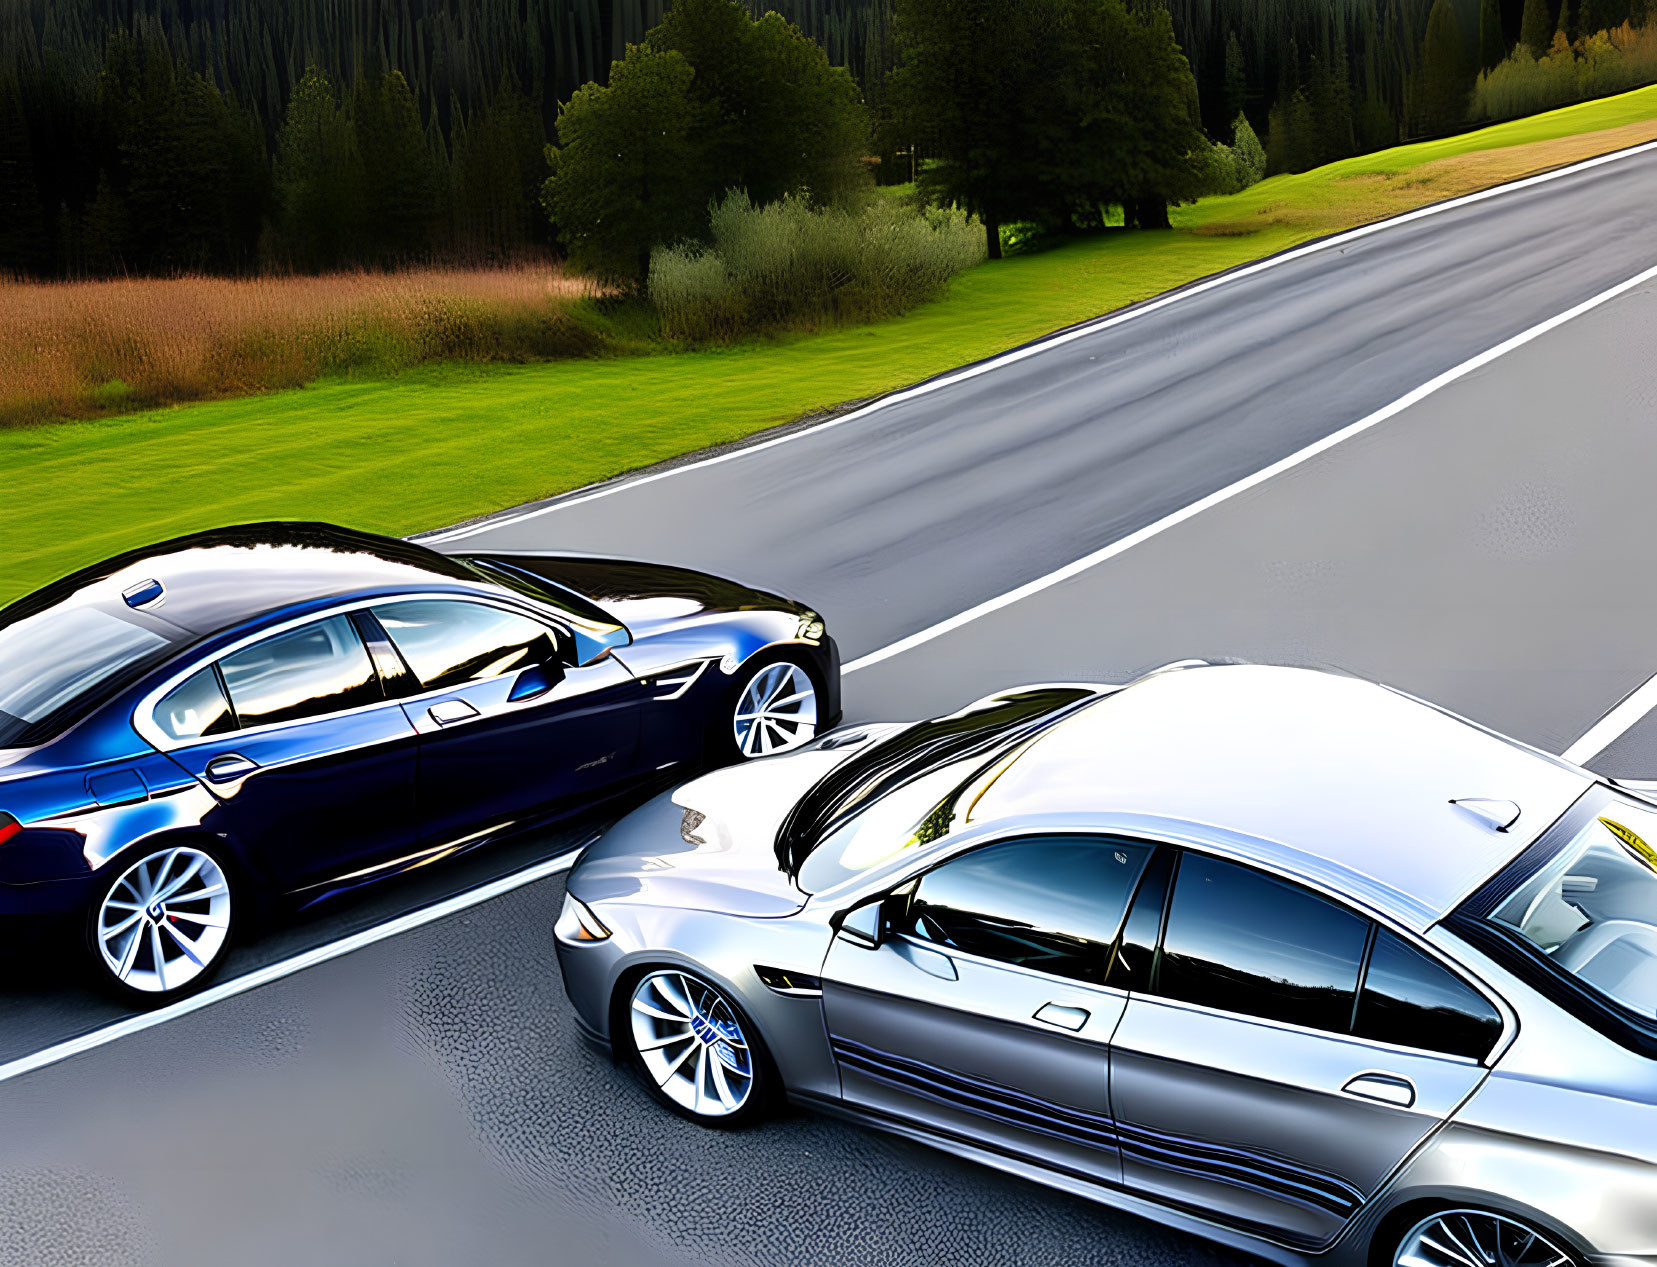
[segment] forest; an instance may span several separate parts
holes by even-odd
[[[605,83],[612,65],[664,19],[669,0],[13,0],[0,11],[0,268],[35,276],[324,268],[425,259],[488,261],[557,241],[537,198],[560,110],[587,83]],[[1632,84],[1657,51],[1629,34],[1589,47],[1594,32],[1642,27],[1655,0],[1135,0],[1136,7],[1165,6],[1194,78],[1201,124],[1215,142],[1231,142],[1239,115],[1263,138],[1272,170],[1299,170],[1348,155]],[[909,179],[930,156],[891,98],[891,74],[899,60],[894,0],[751,0],[751,11],[774,10],[852,74],[872,112],[869,165],[884,184]]]

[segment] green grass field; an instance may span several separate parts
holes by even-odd
[[[270,395],[212,402],[113,418],[0,431],[0,464],[7,477],[0,508],[0,599],[8,599],[66,571],[136,544],[225,523],[268,518],[318,518],[399,534],[443,525],[592,482],[851,400],[872,396],[1312,238],[1563,163],[1657,137],[1657,86],[1457,137],[1368,155],[1177,210],[1172,233],[1112,233],[977,268],[956,281],[946,299],[878,325],[757,343],[727,350],[503,367],[419,369],[390,379],[331,381]]]

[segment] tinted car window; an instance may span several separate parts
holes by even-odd
[[[112,684],[130,680],[165,659],[174,649],[167,638],[117,615],[89,606],[49,608],[0,626],[0,747],[24,746],[43,741],[58,732],[59,724],[84,711],[76,706],[88,697],[106,692]]]
[[[1503,1029],[1500,1015],[1481,995],[1433,959],[1387,931],[1378,930],[1356,1013],[1355,1035],[1402,1046],[1480,1059],[1486,1057]]]
[[[238,718],[243,728],[322,715],[372,703],[383,695],[367,651],[348,617],[340,615],[272,637],[220,660],[220,668]]]
[[[989,846],[948,862],[923,876],[898,922],[898,930],[943,946],[1002,962],[1090,982],[1103,982],[1111,942],[1115,939],[1127,902],[1152,850],[1144,844],[1090,837],[1044,837]]]
[[[175,739],[186,740],[226,733],[236,728],[235,718],[222,689],[215,669],[210,666],[193,675],[172,691],[156,706],[153,715],[155,722],[164,733]]]
[[[486,604],[441,600],[418,600],[374,607],[373,611],[425,690],[439,689],[500,676],[534,664],[558,659],[552,629],[536,621]]]
[[[1369,922],[1299,887],[1232,864],[1188,852],[1181,860],[1171,900],[1155,992],[1167,997],[1266,1019],[1345,1033],[1349,1030],[1359,969],[1369,929]]]

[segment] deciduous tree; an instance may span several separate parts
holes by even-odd
[[[608,86],[590,84],[578,91],[562,110],[557,123],[558,145],[546,148],[553,172],[544,185],[544,202],[556,230],[577,267],[608,279],[637,284],[647,278],[651,248],[696,235],[706,222],[708,194],[700,136],[708,121],[709,107],[691,94],[694,71],[684,55],[630,44],[623,59],[612,65]]]

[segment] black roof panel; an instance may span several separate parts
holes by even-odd
[[[463,562],[404,540],[313,522],[285,521],[249,524],[196,533],[121,554],[74,573],[0,609],[0,627],[66,601],[99,601],[107,594],[119,604],[121,593],[153,580],[163,586],[161,599],[144,603],[144,611],[201,637],[287,605],[383,586],[418,585],[424,582],[489,584]]]

